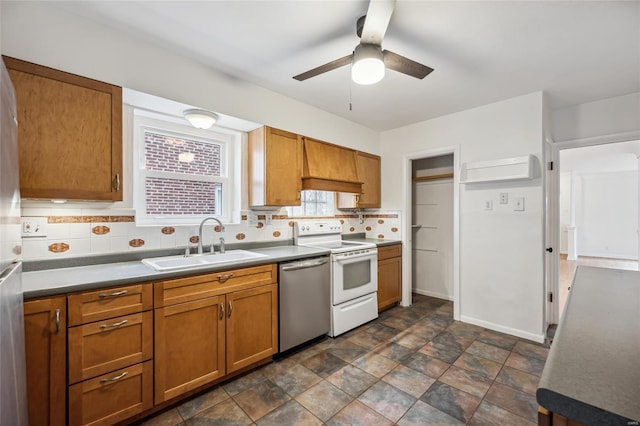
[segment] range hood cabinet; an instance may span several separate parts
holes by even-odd
[[[358,178],[356,163],[356,151],[336,145],[331,144],[309,138],[303,136],[304,155],[302,181],[302,190],[318,190],[358,194],[362,193],[362,183]]]

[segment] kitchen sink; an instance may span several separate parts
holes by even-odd
[[[262,254],[245,250],[229,250],[222,254],[194,255],[187,257],[181,255],[143,259],[142,263],[149,266],[158,271],[164,271],[202,267],[212,265],[217,265],[239,261],[268,257],[267,255]]]

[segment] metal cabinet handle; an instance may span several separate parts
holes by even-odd
[[[117,376],[107,379],[102,379],[101,378],[100,383],[104,383],[116,381],[124,377],[129,373],[127,372],[126,371],[121,374]]]
[[[221,321],[224,317],[224,303],[221,303],[220,306],[220,314],[219,318]]]
[[[119,192],[120,190],[120,186],[121,186],[119,173],[118,172],[115,176],[114,181],[114,188],[116,192]]]
[[[230,318],[232,314],[232,305],[231,301],[227,302],[229,303],[228,316]]]
[[[221,275],[217,275],[217,278],[220,283],[224,283],[225,282],[232,277],[233,277],[233,274],[231,273],[229,274]]]
[[[55,314],[55,319],[56,329],[55,333],[56,335],[59,334],[60,330],[60,309],[56,309]]]
[[[102,298],[111,297],[115,297],[123,295],[128,293],[128,290],[122,290],[122,291],[110,293],[103,293],[99,294],[99,297]]]
[[[122,320],[122,321],[110,324],[106,324],[100,325],[99,329],[104,329],[114,327],[118,327],[127,323],[128,323],[128,320]]]

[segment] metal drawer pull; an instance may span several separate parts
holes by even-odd
[[[122,290],[122,291],[110,293],[103,293],[99,294],[99,297],[102,298],[111,297],[115,297],[123,295],[128,293],[128,290]]]
[[[232,312],[232,306],[231,301],[229,301],[229,305],[228,316],[230,319]]]
[[[60,309],[56,309],[55,314],[55,318],[56,330],[55,335],[59,334],[60,330]]]
[[[231,274],[219,275],[217,277],[218,281],[222,283],[226,282],[226,281],[232,277],[234,277],[233,276],[232,272]]]
[[[128,320],[122,320],[122,321],[111,324],[106,324],[100,325],[100,329],[104,329],[112,327],[118,327],[127,323],[128,323]]]
[[[220,314],[219,318],[221,321],[224,317],[224,303],[223,303],[221,304],[220,305]]]
[[[121,374],[112,378],[106,379],[102,379],[101,378],[100,383],[104,383],[116,381],[124,377],[129,373],[127,372],[126,371]]]

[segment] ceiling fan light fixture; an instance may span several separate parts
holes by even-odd
[[[383,59],[383,55],[381,47],[373,44],[360,44],[354,49],[353,63],[351,73],[353,81],[358,84],[365,85],[375,84],[383,79],[385,75],[385,67]]]
[[[198,109],[187,109],[183,113],[184,118],[188,120],[194,127],[201,129],[207,129],[211,127],[218,119],[218,115],[212,112],[206,110]]]

